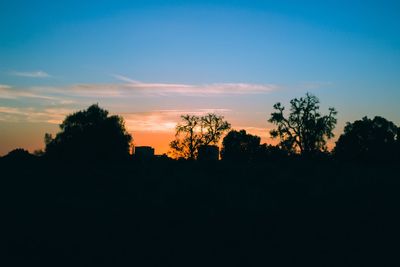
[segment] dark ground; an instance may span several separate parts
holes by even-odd
[[[400,260],[400,215],[400,167],[393,164],[354,164],[331,161],[312,161],[292,160],[259,164],[231,164],[219,162],[160,161],[93,164],[84,165],[52,162],[41,159],[33,159],[21,161],[0,160],[1,176],[0,180],[1,200],[1,254],[6,266],[22,264],[26,266],[99,266],[353,266],[400,266]]]

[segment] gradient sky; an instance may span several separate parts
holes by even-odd
[[[2,0],[0,7],[0,156],[17,147],[33,150],[43,147],[44,132],[56,133],[59,124],[66,115],[95,103],[115,114],[123,115],[136,145],[150,145],[156,147],[156,153],[166,152],[180,114],[190,113],[199,114],[214,112],[225,116],[235,129],[245,129],[269,142],[268,131],[272,126],[267,121],[273,104],[279,101],[286,105],[290,99],[311,92],[320,98],[322,111],[326,112],[329,105],[339,110],[336,134],[342,133],[345,122],[367,116],[380,115],[400,125],[400,1],[127,1],[32,1]]]

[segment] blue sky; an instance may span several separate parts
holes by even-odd
[[[138,145],[150,141],[141,137],[148,133],[170,133],[181,112],[195,112],[219,111],[232,121],[234,127],[246,128],[267,138],[269,126],[266,121],[274,103],[280,101],[284,103],[309,91],[321,98],[323,111],[330,105],[339,110],[337,133],[341,132],[345,122],[368,116],[381,115],[400,125],[400,109],[398,105],[400,98],[400,20],[398,14],[400,2],[396,1],[95,1],[1,1],[0,9],[0,129],[7,129],[7,136],[0,136],[0,155],[13,146],[25,145],[32,149],[41,146],[44,130],[57,131],[56,124],[69,112],[96,102],[113,112],[124,115]],[[15,140],[10,137],[25,125],[36,134],[31,146],[21,139]]]

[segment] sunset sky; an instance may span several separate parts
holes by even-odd
[[[95,103],[115,114],[123,116],[136,145],[154,145],[157,155],[166,152],[174,134],[174,128],[181,114],[200,114],[214,112],[224,116],[235,129],[245,129],[262,137],[264,142],[271,142],[268,132],[273,126],[267,122],[274,103],[282,102],[286,107],[290,99],[311,92],[320,98],[323,114],[331,105],[338,110],[338,124],[335,130],[337,136],[341,133],[346,122],[369,116],[381,115],[400,126],[400,1],[151,1],[82,1],[36,1],[2,0],[0,7],[0,156],[19,146],[31,151],[44,147],[43,137],[46,132],[55,134],[60,123],[66,115]]]

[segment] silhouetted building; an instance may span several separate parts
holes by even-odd
[[[134,148],[134,154],[136,158],[142,159],[146,159],[153,158],[154,156],[154,148],[149,146],[138,146]]]
[[[218,161],[219,159],[219,147],[215,145],[203,145],[198,148],[198,157],[197,159],[201,161]]]

